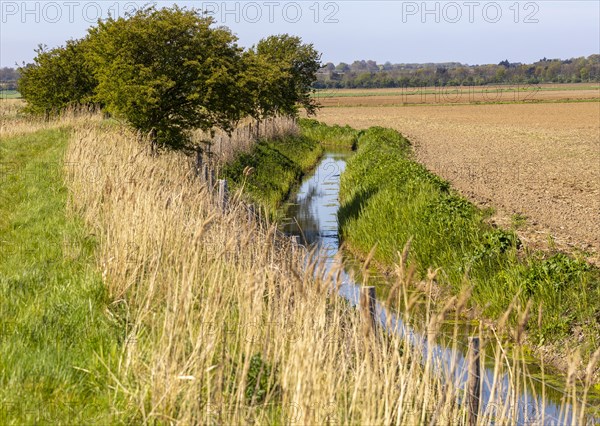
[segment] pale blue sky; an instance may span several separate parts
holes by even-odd
[[[532,62],[542,58],[567,58],[600,53],[600,1],[595,1],[454,1],[319,1],[265,1],[232,2],[214,1],[176,2],[181,5],[191,6],[214,11],[215,18],[239,36],[241,45],[249,46],[268,35],[285,32],[300,36],[307,42],[312,42],[323,55],[323,62],[351,62],[356,59],[371,59],[381,63],[445,62],[456,61],[470,64],[497,63],[504,59],[514,62]],[[0,66],[13,66],[16,62],[31,61],[34,55],[33,49],[40,43],[56,47],[68,39],[81,37],[98,16],[107,17],[109,13],[124,15],[124,10],[147,3],[108,0],[84,1],[46,1],[0,0]],[[173,1],[159,1],[160,5],[172,5]]]

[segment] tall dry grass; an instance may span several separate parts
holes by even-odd
[[[297,250],[272,227],[250,220],[244,206],[234,197],[229,210],[223,214],[209,187],[194,176],[191,159],[173,152],[153,157],[134,134],[123,128],[101,128],[93,123],[76,126],[66,161],[72,213],[82,216],[99,243],[98,262],[115,307],[111,315],[119,315],[129,337],[123,344],[120,367],[113,372],[115,394],[128,399],[133,414],[114,413],[138,422],[184,424],[465,424],[467,415],[463,400],[465,389],[453,379],[457,373],[454,362],[444,369],[438,365],[432,351],[410,345],[410,337],[382,336],[366,330],[360,314],[332,290],[332,277],[320,279],[314,264],[304,268],[301,250]],[[491,402],[480,416],[480,423],[514,424],[520,406],[515,402],[529,379],[520,361],[518,348],[509,354],[499,341],[487,343],[486,354],[495,357]],[[419,306],[406,291],[411,276],[399,267],[397,282],[389,303]],[[455,300],[440,312],[428,311],[428,336],[433,342],[450,309],[460,303]],[[571,409],[565,400],[564,410],[578,419],[584,419],[580,404]],[[529,424],[552,423],[540,413]],[[576,399],[574,379],[568,390]]]
[[[241,153],[247,153],[251,151],[256,141],[263,139],[267,140],[295,135],[299,134],[299,128],[296,120],[292,118],[283,117],[269,118],[258,124],[253,120],[247,119],[242,121],[234,131],[230,134],[220,130],[216,131],[214,135],[200,130],[191,131],[191,140],[195,145],[203,147],[203,149],[209,149],[216,163],[223,164],[232,161]]]
[[[102,120],[102,116],[94,111],[83,107],[73,107],[47,119],[41,116],[35,116],[21,112],[25,106],[25,101],[21,99],[0,99],[0,138],[5,137],[10,137],[28,134],[44,129],[55,128],[69,126],[77,126],[90,121],[99,122]]]

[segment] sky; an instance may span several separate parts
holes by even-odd
[[[497,63],[507,58],[510,62],[531,63],[544,57],[564,59],[600,53],[600,0],[572,1],[393,1],[266,1],[211,1],[175,2],[181,6],[194,7],[209,12],[219,24],[228,26],[239,38],[239,45],[250,47],[260,39],[273,34],[286,33],[301,36],[305,42],[313,43],[322,54],[322,62],[351,62],[362,59],[396,63],[457,62],[471,65]],[[121,16],[146,4],[155,4],[160,7],[171,5],[174,1],[138,2],[109,0],[83,1],[74,0],[56,1],[0,0],[0,66],[12,66],[33,60],[35,47],[41,43],[52,47],[64,44],[67,39],[84,37],[87,28],[110,15]]]

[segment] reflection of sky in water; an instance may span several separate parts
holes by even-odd
[[[325,249],[333,255],[339,247],[337,213],[339,206],[338,194],[339,186],[339,177],[345,168],[345,159],[350,153],[328,153],[324,157],[316,170],[304,180],[294,199],[293,204],[289,205],[287,212],[289,218],[284,226],[285,233],[300,235],[303,244],[308,245],[318,244],[319,248]]]
[[[322,264],[329,270],[336,260],[334,256],[338,253],[339,245],[337,212],[339,207],[339,179],[346,166],[346,160],[352,153],[348,151],[326,153],[314,172],[306,177],[287,209],[282,228],[286,234],[299,236],[302,244],[319,249]],[[458,386],[463,386],[466,379],[466,343],[459,345],[459,350],[453,351],[445,345],[429,344],[424,336],[406,326],[398,316],[387,311],[381,304],[377,302],[377,310],[379,322],[393,331],[405,336],[414,344],[421,348],[424,354],[431,351],[437,371],[444,371],[446,377],[454,377]],[[529,388],[518,397],[519,410],[517,424],[541,423],[541,414],[538,400]],[[557,402],[546,401],[544,424],[560,424],[571,423],[571,415],[560,412],[560,398],[563,394],[546,387],[545,394]],[[360,287],[351,281],[345,270],[340,276],[339,293],[353,305],[358,304]],[[482,373],[482,410],[484,410],[489,398],[494,376],[493,364],[484,365]],[[496,386],[496,392],[509,387],[509,377],[505,375]],[[536,396],[541,394],[541,386],[534,387]],[[495,409],[490,405],[489,410]]]

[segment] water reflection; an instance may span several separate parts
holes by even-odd
[[[293,201],[286,206],[286,218],[283,222],[283,232],[292,235],[299,235],[302,243],[308,247],[315,245],[333,255],[337,252],[339,246],[337,214],[339,207],[338,195],[340,174],[344,171],[347,159],[352,153],[348,151],[340,151],[336,152],[327,152],[314,172],[306,177],[296,194]]]

